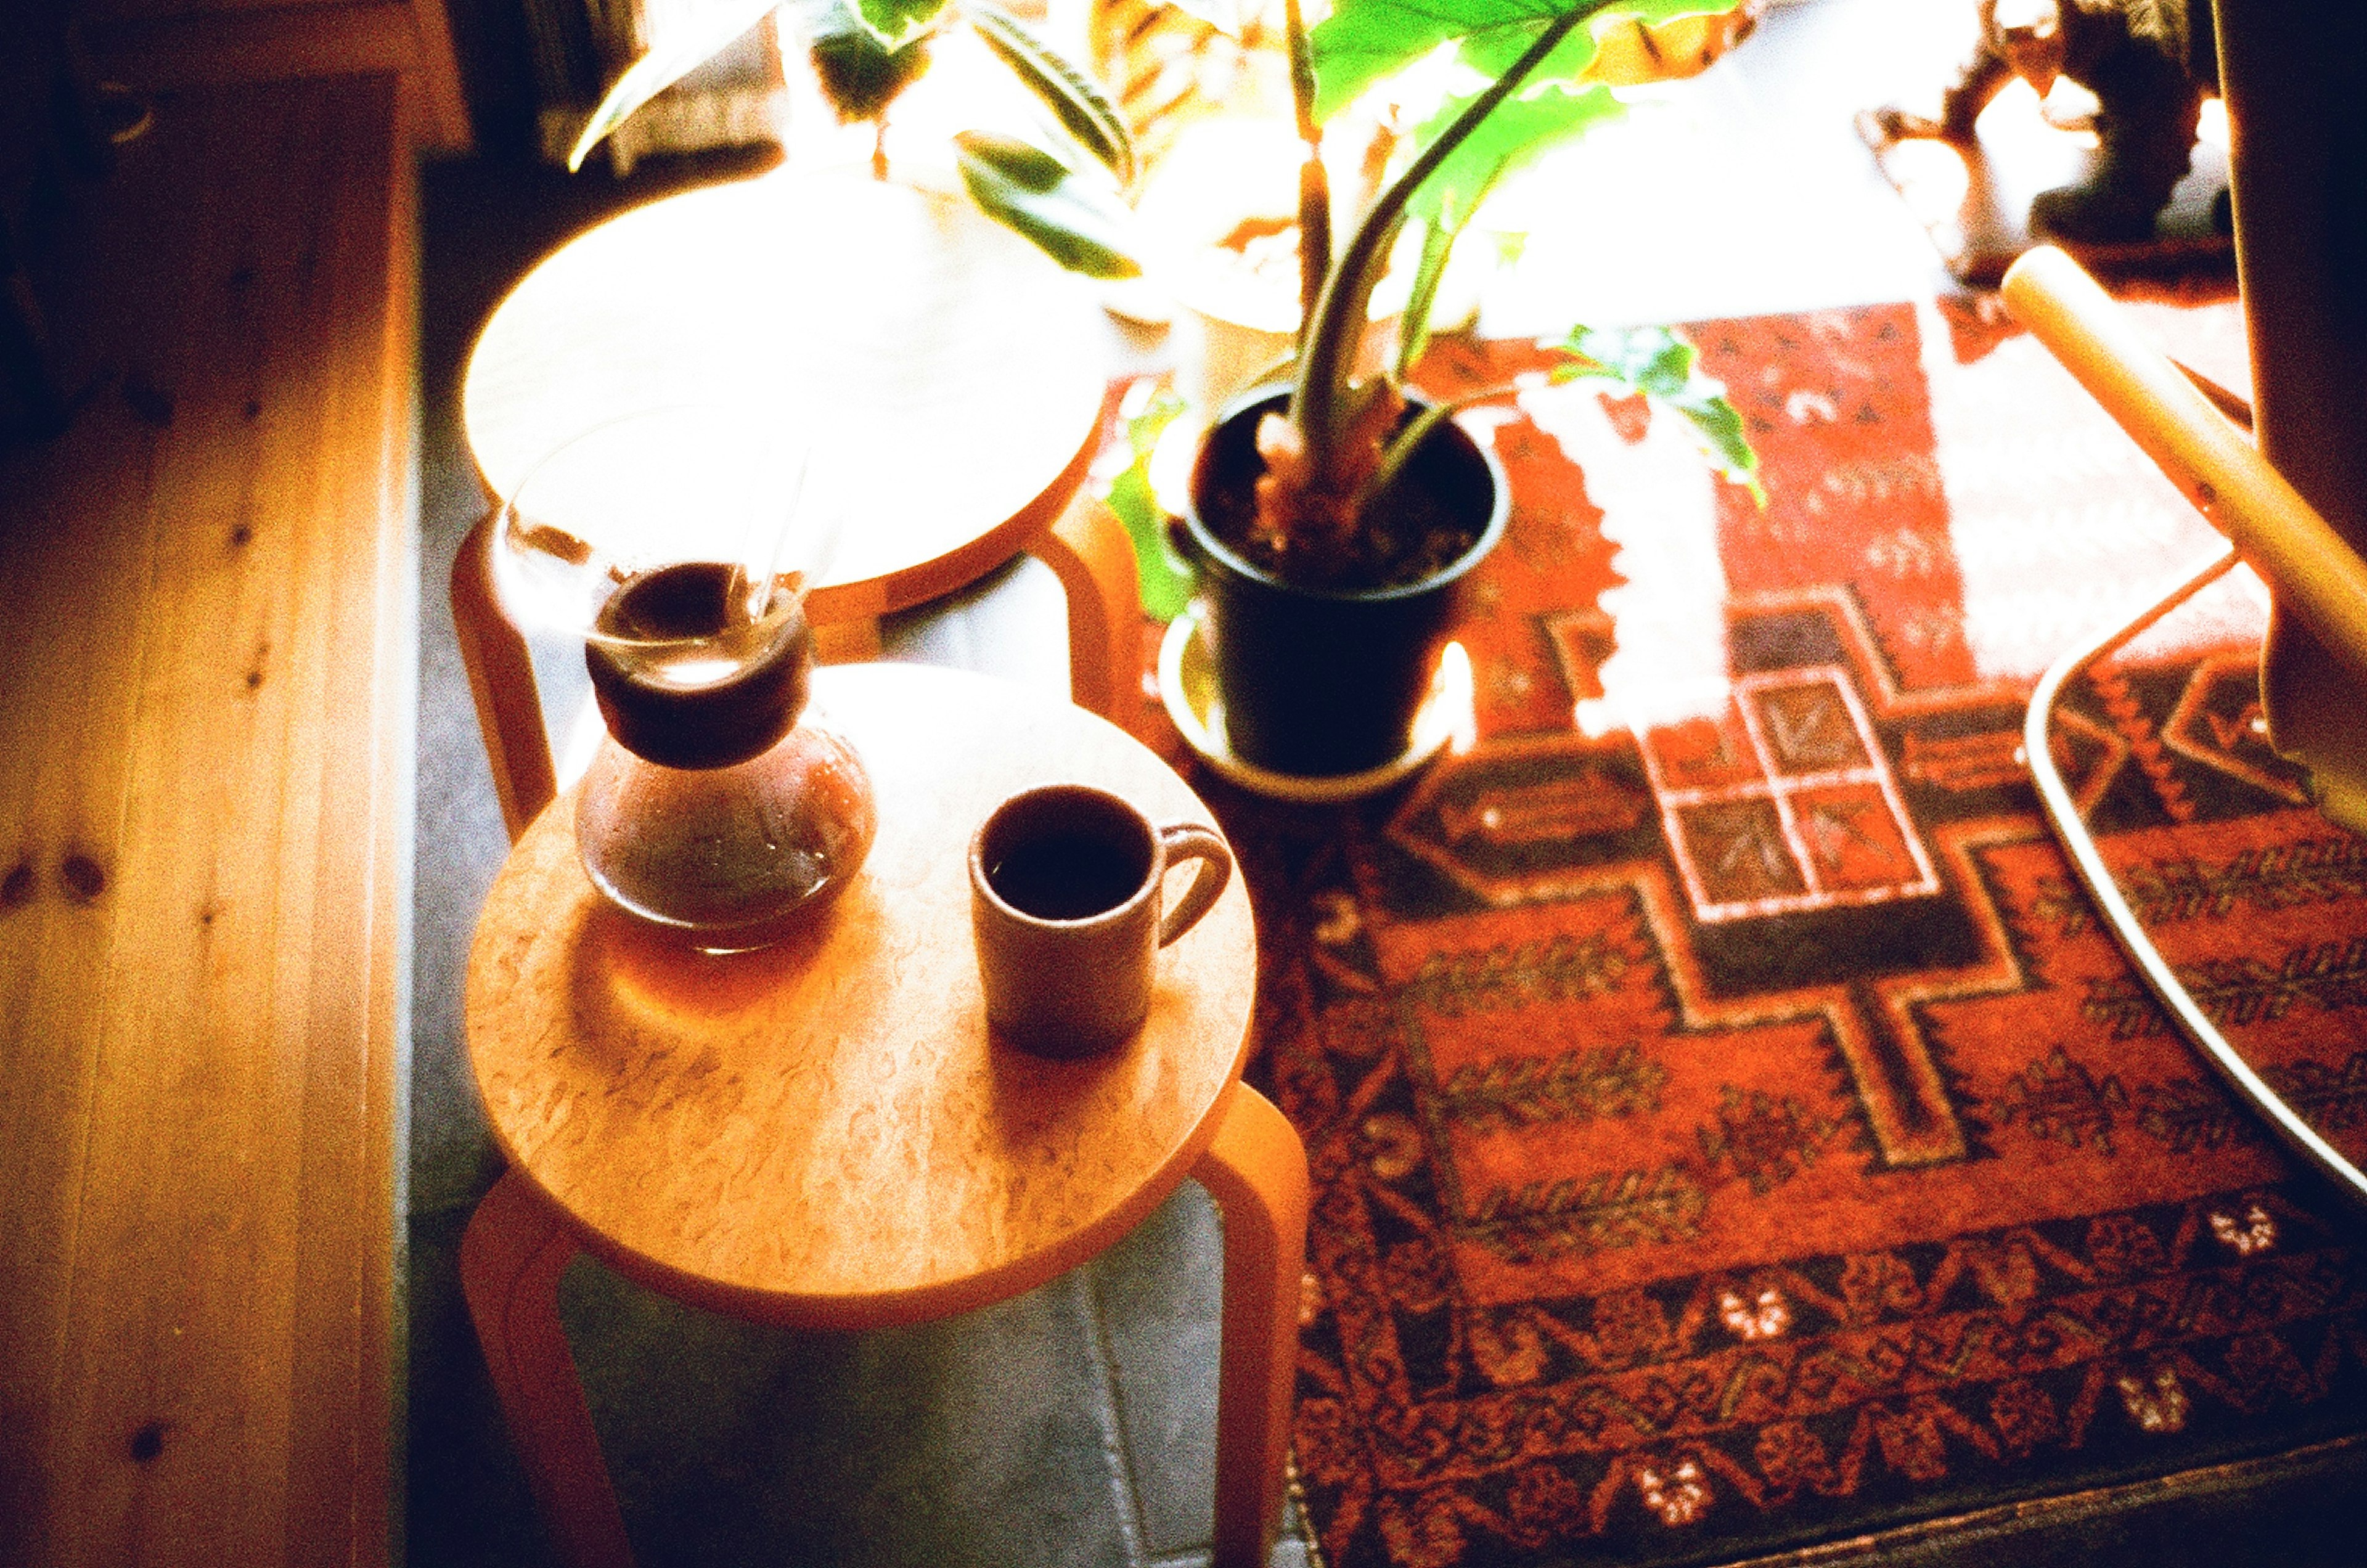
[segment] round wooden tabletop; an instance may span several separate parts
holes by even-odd
[[[943,669],[882,663],[817,671],[817,709],[858,749],[875,784],[880,829],[864,870],[805,932],[769,950],[705,957],[610,908],[586,881],[574,847],[572,792],[538,818],[504,863],[480,919],[469,968],[466,1010],[469,1048],[493,1132],[509,1160],[570,1216],[589,1246],[656,1289],[745,1316],[842,1327],[929,1318],[1015,1294],[1094,1255],[1146,1216],[1203,1154],[1246,1052],[1256,966],[1251,913],[1238,874],[1207,918],[1161,953],[1151,1011],[1139,1034],[1103,1055],[1070,1064],[1038,1058],[990,1040],[971,934],[966,848],[977,823],[1008,793],[1056,779],[1093,783],[1127,796],[1157,820],[1213,820],[1193,792],[1147,749],[1096,716],[1002,682]]]
[[[952,592],[1010,557],[1057,512],[1094,437],[1112,359],[1112,337],[1091,288],[958,196],[836,168],[783,168],[746,181],[692,189],[627,211],[577,236],[535,266],[493,311],[471,352],[462,388],[463,432],[488,490],[505,496],[542,456],[596,424],[657,405],[706,402],[773,410],[817,445],[802,502],[839,517],[837,551],[812,604],[819,619],[878,615]]]

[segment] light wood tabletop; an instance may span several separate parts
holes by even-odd
[[[504,496],[542,456],[596,424],[651,406],[707,402],[771,409],[818,445],[805,502],[842,518],[837,552],[810,607],[818,623],[879,615],[952,592],[1016,554],[1050,526],[1090,458],[1112,365],[1112,337],[1090,286],[981,214],[963,197],[829,165],[783,168],[752,179],[695,189],[630,209],[575,237],[530,271],[493,312],[470,356],[462,394],[465,438],[490,492]]]
[[[572,793],[542,808],[516,842],[485,904],[470,963],[465,1029],[490,1124],[513,1168],[478,1206],[461,1247],[462,1284],[504,1413],[561,1558],[577,1568],[628,1568],[634,1557],[557,1310],[558,1280],[581,1248],[674,1298],[754,1320],[844,1329],[922,1321],[986,1305],[1046,1281],[1106,1249],[1190,1176],[1206,1185],[1224,1215],[1213,1563],[1236,1568],[1264,1563],[1278,1517],[1288,1435],[1308,1200],[1306,1155],[1290,1123],[1239,1077],[1249,1045],[1257,964],[1252,912],[1237,877],[1205,918],[1158,955],[1150,1014],[1138,1034],[1096,1057],[1055,1063],[1002,1044],[989,1032],[971,929],[967,850],[976,825],[1008,794],[1047,781],[1093,784],[1134,801],[1155,821],[1212,821],[1195,794],[1146,747],[1083,709],[978,674],[912,665],[873,663],[817,671],[815,712],[854,743],[872,778],[880,826],[866,864],[800,934],[755,953],[707,956],[609,907],[589,884],[575,850]]]
[[[1211,820],[1191,790],[1147,749],[1102,719],[1022,688],[959,671],[873,664],[817,671],[818,705],[863,756],[878,794],[879,834],[864,869],[806,934],[756,953],[704,957],[610,909],[589,884],[576,857],[571,794],[542,814],[513,852],[485,905],[470,965],[466,1027],[493,1128],[512,1162],[621,1270],[674,1294],[747,1316],[825,1325],[919,1320],[1009,1296],[1093,1256],[1145,1216],[1199,1159],[1245,1052],[1256,964],[1250,904],[1237,879],[1206,919],[1161,954],[1150,1015],[1141,1033],[1106,1055],[1070,1064],[1045,1060],[990,1041],[972,942],[965,852],[974,827],[1002,796],[1056,779],[1097,784],[1138,803],[1155,820]]]

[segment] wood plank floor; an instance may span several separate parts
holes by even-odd
[[[88,401],[65,436],[0,458],[0,1561],[51,1564],[380,1562],[388,1556],[394,1246],[416,624],[412,497],[413,189],[396,78],[353,76],[167,94],[114,178],[84,204],[55,312],[88,341]]]

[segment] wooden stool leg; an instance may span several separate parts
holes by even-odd
[[[557,1314],[558,1280],[580,1248],[563,1221],[524,1178],[512,1170],[481,1200],[464,1234],[459,1257],[462,1287],[504,1416],[540,1511],[564,1561],[575,1568],[631,1568],[632,1554],[577,1371]]]
[[[478,712],[481,731],[510,838],[514,843],[556,794],[554,764],[527,644],[500,601],[492,558],[499,515],[498,506],[473,525],[459,550],[450,574],[450,590],[456,636]]]
[[[1089,492],[1079,492],[1052,526],[1031,545],[1030,552],[1051,567],[1062,584],[1068,606],[1071,701],[1131,731],[1138,727],[1142,704],[1140,695],[1142,610],[1133,547],[1122,523]]]
[[[1233,1085],[1214,1143],[1194,1171],[1222,1211],[1224,1267],[1218,1389],[1216,1518],[1212,1568],[1264,1568],[1279,1520],[1292,1411],[1309,1184],[1304,1149],[1295,1129],[1273,1105],[1246,1084]]]

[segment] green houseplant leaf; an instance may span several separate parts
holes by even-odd
[[[850,0],[851,8],[857,21],[888,51],[899,51],[936,29],[951,0]]]
[[[635,62],[619,77],[595,109],[568,156],[567,168],[576,172],[592,151],[644,104],[744,33],[779,6],[782,0],[740,0],[720,5],[699,17],[701,25],[676,32]]]
[[[1377,82],[1406,68],[1444,42],[1464,37],[1477,14],[1505,10],[1509,0],[1440,0],[1434,5],[1395,0],[1361,0],[1340,6],[1308,32],[1315,64],[1314,118],[1324,123]]]
[[[1615,28],[1640,26],[1648,28],[1684,17],[1729,11],[1732,6],[1710,0],[1621,0],[1591,18],[1537,69],[1531,80],[1535,84],[1557,83],[1576,86],[1594,62],[1600,39]],[[1568,8],[1567,0],[1557,4],[1543,0],[1528,0],[1529,8],[1541,15],[1525,23],[1507,19],[1469,32],[1458,51],[1464,62],[1491,77],[1510,66],[1542,26],[1543,17]]]
[[[1697,355],[1693,346],[1669,328],[1656,326],[1624,329],[1600,329],[1579,326],[1557,347],[1571,358],[1551,371],[1550,379],[1558,384],[1583,378],[1605,378],[1619,381],[1633,389],[1663,398],[1674,398],[1693,382]]]
[[[1150,479],[1150,467],[1161,435],[1188,406],[1180,395],[1162,388],[1149,397],[1138,412],[1128,412],[1126,428],[1131,462],[1112,479],[1104,500],[1127,530],[1135,553],[1138,585],[1145,612],[1155,620],[1170,622],[1187,605],[1195,581],[1191,567],[1177,557],[1168,541],[1166,511],[1156,500]]]
[[[1625,114],[1625,107],[1608,88],[1550,84],[1504,102],[1453,149],[1433,175],[1412,195],[1409,215],[1461,232],[1500,180],[1565,141]],[[1417,133],[1417,145],[1433,142],[1471,100],[1467,96],[1449,99]]]
[[[1671,329],[1655,326],[1623,329],[1596,329],[1580,326],[1557,346],[1568,358],[1549,371],[1549,379],[1558,385],[1580,379],[1605,379],[1669,405],[1686,417],[1727,479],[1746,486],[1763,506],[1765,498],[1757,478],[1757,457],[1746,436],[1740,414],[1726,398],[1723,384],[1699,371],[1697,350]]]
[[[1023,84],[1048,107],[1069,139],[1107,168],[1078,170],[1066,157],[1016,138],[973,131],[957,137],[957,157],[968,189],[986,215],[1023,234],[1065,267],[1100,277],[1137,276],[1140,269],[1122,242],[1128,217],[1118,185],[1134,175],[1134,152],[1121,117],[1094,82],[1007,14],[980,1],[967,13],[957,12],[952,0],[726,0],[697,27],[676,34],[628,68],[595,109],[568,159],[571,171],[635,111],[777,7],[792,12],[826,95],[842,122],[881,119],[890,102],[927,67],[930,41],[957,16],[967,22]],[[888,176],[883,139],[874,145],[874,172]]]
[[[809,53],[820,85],[842,125],[878,119],[901,92],[918,79],[931,62],[930,39],[924,36],[896,51],[887,49],[843,0],[821,0],[802,6],[802,26],[809,40]]]
[[[1732,14],[1738,0],[1342,0],[1320,26],[1313,84],[1294,72],[1294,95],[1303,123],[1336,110],[1375,83],[1451,42],[1465,64],[1492,67],[1483,87],[1455,96],[1415,137],[1412,154],[1390,175],[1320,279],[1304,331],[1287,411],[1257,435],[1273,483],[1259,487],[1256,533],[1275,546],[1341,560],[1363,532],[1367,508],[1390,488],[1416,446],[1454,405],[1437,405],[1399,425],[1375,455],[1369,414],[1397,400],[1387,381],[1360,381],[1353,375],[1372,296],[1404,223],[1418,219],[1424,228],[1423,254],[1404,329],[1418,354],[1451,244],[1490,189],[1517,163],[1618,110],[1606,84],[1584,81],[1603,39],[1615,46],[1605,68],[1622,85],[1698,72],[1740,35],[1714,26],[1679,29],[1702,35],[1664,50],[1655,25]],[[1740,424],[1714,382],[1688,378],[1674,400],[1730,467],[1756,488]],[[1293,22],[1295,51],[1305,35]]]
[[[1068,269],[1104,278],[1138,276],[1140,265],[1130,256],[1124,238],[1130,215],[1109,175],[1092,165],[1082,171],[1054,153],[1031,142],[996,133],[970,130],[955,137],[961,173],[971,196],[989,216],[1018,231]]]
[[[1120,183],[1131,183],[1135,173],[1135,152],[1122,117],[1092,79],[1005,12],[980,5],[967,14],[983,41],[1054,114],[1071,137],[1112,171]]]
[[[1463,62],[1490,79],[1503,75],[1541,31],[1573,9],[1590,9],[1570,0],[1353,0],[1310,31],[1317,66],[1316,118],[1324,121],[1376,83],[1410,66],[1446,41],[1455,41]],[[1611,28],[1639,23],[1649,26],[1687,17],[1730,11],[1733,0],[1619,0],[1601,7],[1527,74],[1530,85],[1556,82],[1575,85],[1595,58],[1597,36]]]
[[[1546,17],[1511,65],[1457,108],[1451,120],[1379,191],[1323,283],[1319,308],[1306,328],[1288,419],[1298,446],[1309,457],[1318,488],[1336,494],[1343,490],[1338,472],[1362,399],[1350,387],[1351,372],[1365,329],[1369,302],[1413,199],[1427,180],[1504,104],[1520,94],[1532,73],[1590,21],[1632,0],[1579,0]],[[1402,0],[1362,0],[1357,8],[1336,11],[1331,21],[1376,14],[1399,16],[1412,28],[1430,28],[1441,15],[1452,17],[1459,8],[1495,11],[1519,0],[1435,0],[1442,11],[1433,14],[1410,7]]]

